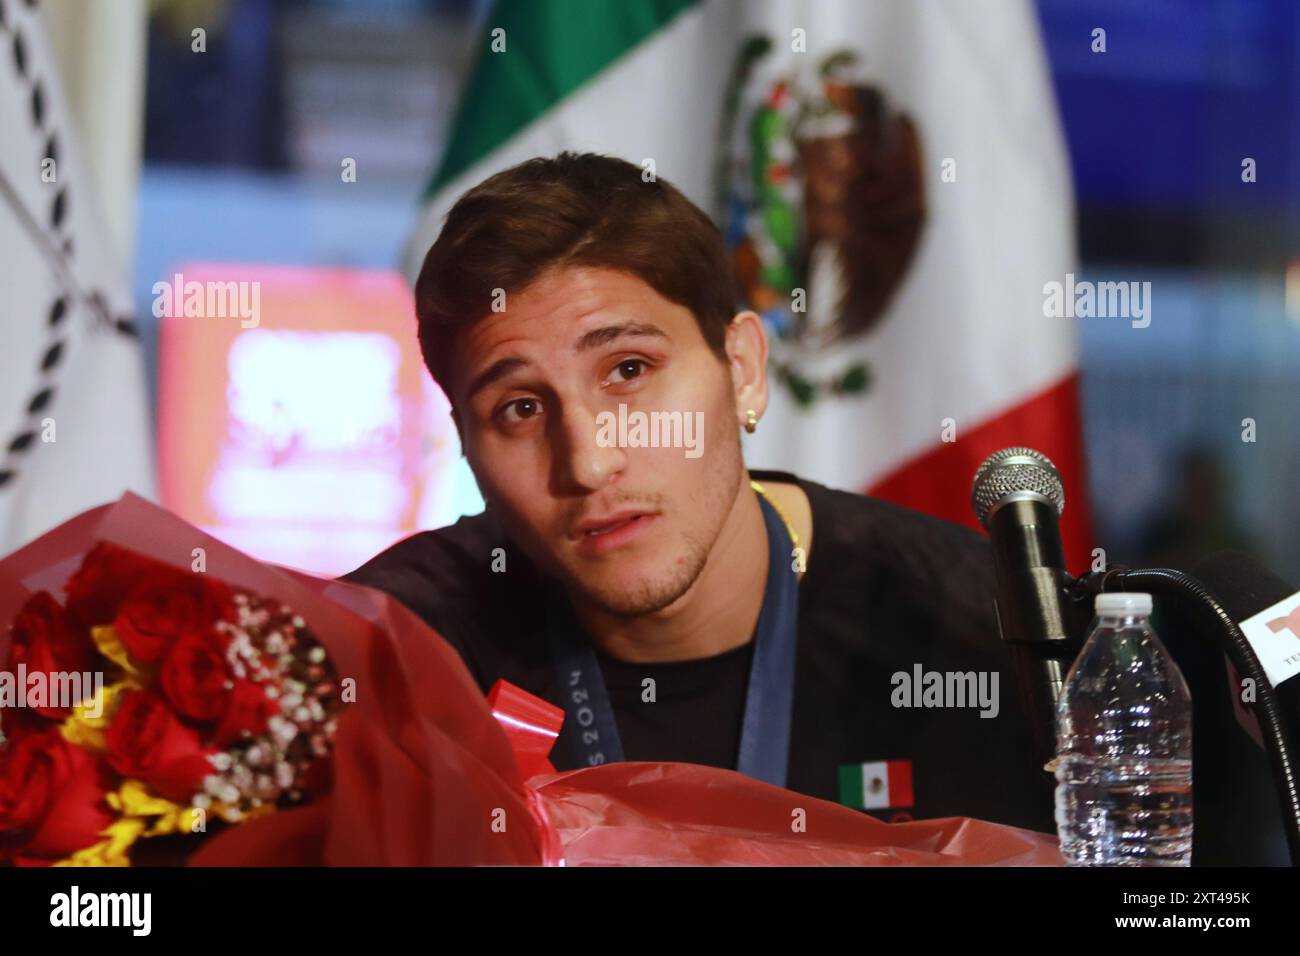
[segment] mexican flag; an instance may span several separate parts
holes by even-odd
[[[912,763],[907,760],[890,760],[843,765],[838,768],[839,802],[847,806],[867,810],[876,810],[890,808],[911,808],[914,802]]]
[[[770,407],[756,434],[745,438],[749,466],[783,468],[828,485],[865,492],[973,526],[969,489],[976,467],[991,451],[1024,444],[1045,452],[1063,473],[1067,505],[1062,527],[1071,571],[1082,571],[1090,546],[1078,398],[1076,335],[1070,320],[1045,316],[1043,288],[1075,271],[1071,180],[1035,15],[1029,0],[816,0],[628,0],[618,3],[576,3],[571,0],[499,0],[485,20],[479,55],[470,75],[405,266],[413,278],[455,198],[490,174],[534,156],[573,150],[615,154],[669,180],[716,218],[750,307],[764,315],[772,347]]]
[[[126,271],[113,257],[111,240],[98,211],[39,7],[33,4],[6,3],[0,26],[0,128],[6,132],[0,143],[0,284],[3,293],[4,347],[0,364],[0,555],[7,554],[83,510],[117,499],[128,489],[150,498],[154,492],[154,465],[144,366]]]

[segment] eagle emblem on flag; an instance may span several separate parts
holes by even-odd
[[[864,394],[872,378],[866,363],[852,359],[827,377],[804,372],[808,357],[865,334],[877,324],[914,258],[926,216],[920,141],[915,123],[906,114],[890,112],[883,93],[858,78],[858,56],[850,50],[835,50],[821,59],[813,71],[765,69],[774,47],[770,37],[755,35],[742,42],[725,97],[714,199],[742,299],[741,305],[761,314],[770,332],[772,369],[800,405],[809,406],[825,395]]]

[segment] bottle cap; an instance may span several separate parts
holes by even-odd
[[[1152,597],[1149,593],[1133,592],[1113,592],[1098,594],[1095,600],[1095,611],[1098,616],[1107,615],[1141,615],[1150,614],[1153,606]]]

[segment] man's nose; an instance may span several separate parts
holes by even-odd
[[[599,416],[602,410],[579,406],[569,406],[561,418],[561,434],[557,436],[560,446],[556,459],[568,484],[574,485],[585,491],[598,490],[612,481],[626,467],[626,452],[619,446],[616,423],[603,423]]]

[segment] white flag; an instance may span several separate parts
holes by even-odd
[[[126,272],[114,257],[77,144],[56,63],[37,7],[4,1],[0,8],[0,130],[0,317],[4,345],[0,358],[0,555],[8,553],[79,512],[117,498],[127,489],[149,498],[155,498],[154,465],[144,368]]]

